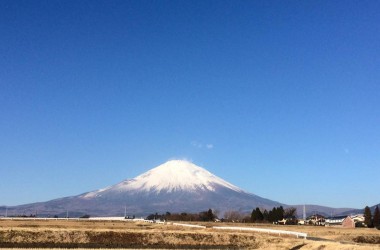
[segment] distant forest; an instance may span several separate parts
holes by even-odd
[[[275,207],[271,210],[267,211],[267,210],[262,211],[258,207],[251,212],[251,214],[245,214],[238,211],[232,210],[225,212],[222,217],[219,211],[210,209],[197,213],[173,213],[167,212],[164,214],[151,214],[145,218],[151,220],[179,221],[213,221],[234,222],[238,222],[247,223],[251,222],[260,223],[271,223],[279,221],[285,218],[292,224],[292,220],[296,225],[296,208],[292,207],[284,209],[281,205],[280,207]]]

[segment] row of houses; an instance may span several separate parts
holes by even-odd
[[[359,225],[363,225],[364,223],[364,215],[360,214],[347,216],[347,215],[343,216],[325,217],[321,215],[317,214],[316,214],[309,217],[305,220],[298,220],[298,224],[301,225],[305,225],[326,226],[332,226],[348,228],[354,228]]]
[[[341,226],[345,228],[354,228],[358,225],[363,225],[365,220],[364,215],[360,214],[356,214],[358,215],[342,216],[338,216],[334,217],[326,218],[325,225],[328,226]]]

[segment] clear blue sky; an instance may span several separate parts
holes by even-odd
[[[261,196],[288,204],[317,204],[338,207],[362,207],[379,203],[380,135],[380,1],[94,1],[13,1],[1,0],[0,5],[0,197],[0,205],[14,205],[74,195],[104,187],[138,175],[172,158],[188,159],[243,189]]]

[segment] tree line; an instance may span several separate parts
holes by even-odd
[[[239,222],[270,223],[277,222],[281,220],[286,219],[288,224],[296,224],[296,208],[292,207],[284,209],[281,205],[278,207],[273,207],[273,209],[268,211],[266,209],[262,211],[260,208],[253,209],[252,214],[244,214],[238,211],[232,210],[224,212],[224,217],[220,219],[220,221],[231,222]],[[216,210],[209,209],[198,213],[173,213],[167,212],[164,214],[159,214],[157,213],[149,215],[145,218],[149,220],[190,221],[212,221],[219,220],[219,211]]]
[[[164,214],[159,214],[157,213],[148,215],[145,219],[152,220],[159,220],[180,221],[214,221],[217,217],[215,213],[212,209],[208,209],[208,210],[197,213],[185,213],[187,212],[179,213],[173,213],[167,212]]]
[[[365,223],[367,227],[371,228],[375,228],[374,227],[380,230],[380,211],[378,206],[376,206],[374,210],[374,214],[372,217],[372,213],[371,210],[367,205],[364,210],[364,223]]]
[[[287,208],[285,209],[281,206],[278,207],[273,207],[273,209],[268,211],[264,209],[263,213],[259,207],[257,207],[252,211],[251,216],[251,220],[252,222],[261,223],[266,223],[270,222],[271,223],[280,221],[284,219],[287,219],[287,223],[290,224],[296,224],[296,208],[292,207]]]

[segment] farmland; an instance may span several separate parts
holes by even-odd
[[[207,227],[205,228],[193,228],[169,224],[154,224],[142,222],[75,220],[0,220],[0,247],[5,248],[9,247],[32,248],[145,248],[220,249],[266,249],[270,248],[281,249],[380,249],[380,231],[378,230],[364,228],[350,229],[307,226],[287,226],[271,225],[224,223],[193,223]],[[299,238],[289,235],[282,235],[234,230],[217,230],[212,228],[213,226],[244,227],[251,227],[302,232],[309,234],[307,239]]]

